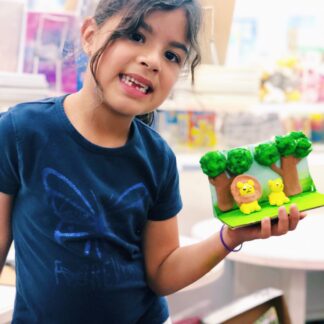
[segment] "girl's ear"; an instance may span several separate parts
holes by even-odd
[[[93,52],[94,38],[96,32],[98,28],[96,23],[94,19],[89,17],[84,20],[84,21],[81,28],[81,36],[82,46],[85,53],[89,56],[91,56]]]

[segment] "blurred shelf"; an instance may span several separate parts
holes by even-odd
[[[278,113],[282,115],[303,114],[324,114],[324,103],[283,103],[271,104],[261,103],[252,107],[252,111],[260,112],[273,113]]]
[[[184,98],[182,101],[170,100],[166,100],[159,108],[160,111],[186,111],[190,110],[222,112],[229,113],[246,111],[244,112],[265,113],[277,113],[281,115],[304,114],[324,114],[324,102],[316,103],[276,103],[272,104],[264,103],[258,103],[255,97],[242,95],[223,95],[219,94],[211,95],[197,95],[188,93],[187,102]]]
[[[43,74],[16,73],[0,72],[0,112],[5,111],[10,107],[18,103],[23,102],[35,100],[42,98],[48,97],[50,93],[48,82]]]

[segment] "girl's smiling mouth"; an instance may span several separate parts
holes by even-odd
[[[145,79],[144,78],[134,74],[119,74],[119,78],[123,87],[127,93],[128,93],[133,96],[140,97],[147,95],[153,92],[153,88],[152,84],[149,80]]]

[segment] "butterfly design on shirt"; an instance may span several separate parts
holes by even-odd
[[[74,183],[61,173],[52,168],[45,168],[42,173],[43,184],[48,197],[50,205],[54,213],[60,220],[54,232],[54,237],[55,241],[62,245],[72,247],[71,243],[75,242],[82,243],[84,256],[94,255],[101,260],[102,256],[102,246],[108,241],[121,246],[127,247],[127,243],[113,232],[107,220],[105,215],[123,212],[136,208],[142,210],[144,209],[144,203],[148,194],[146,187],[141,183],[137,183],[126,190],[116,199],[112,202],[108,209],[104,211],[103,207],[98,201],[94,192],[90,190],[92,204]]]

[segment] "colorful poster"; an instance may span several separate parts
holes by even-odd
[[[178,111],[174,110],[172,111],[160,111],[158,116],[157,129],[162,136],[176,149],[201,149],[212,148],[216,146],[216,129],[215,131],[216,114],[213,112],[189,111]]]
[[[29,73],[44,73],[46,77],[51,89],[57,93],[68,93],[76,91],[77,87],[77,74],[75,60],[75,54],[74,43],[76,38],[75,33],[78,29],[76,24],[77,20],[74,15],[64,14],[56,14],[37,12],[29,12],[27,16],[26,38],[24,64],[24,72]]]

